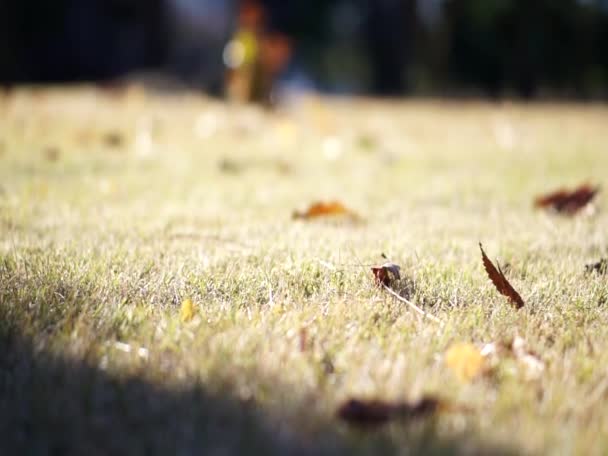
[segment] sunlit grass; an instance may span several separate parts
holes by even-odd
[[[608,255],[606,196],[600,193],[596,215],[564,218],[534,211],[531,200],[539,193],[588,181],[604,185],[608,168],[608,110],[604,106],[410,102],[381,103],[365,100],[305,100],[276,113],[226,105],[194,95],[148,96],[134,89],[122,95],[83,90],[16,91],[0,100],[0,335],[12,349],[0,356],[0,398],[11,410],[0,424],[14,436],[3,445],[19,445],[19,431],[38,442],[29,449],[101,447],[108,451],[248,451],[365,453],[416,452],[511,452],[603,454],[608,446],[606,393],[608,283],[606,277],[585,273],[584,265]],[[430,422],[393,425],[370,435],[350,431],[333,418],[337,403],[351,396],[391,399],[413,399],[431,393],[468,407],[469,413],[443,414]],[[492,376],[461,383],[443,363],[443,353],[453,342],[489,343],[509,340],[519,334],[547,365],[541,377],[530,381],[512,360],[502,359]],[[446,323],[443,327],[421,318],[374,285],[369,266],[382,262],[382,252],[401,267],[416,303]],[[479,240],[491,258],[510,263],[509,278],[527,303],[518,313],[491,287],[480,260]],[[364,222],[292,220],[291,213],[318,199],[339,200],[365,218]],[[197,310],[192,321],[182,322],[179,306],[189,297]],[[104,446],[103,433],[116,431],[117,441]],[[78,423],[78,433],[50,432]],[[162,390],[160,413],[147,401],[157,397]],[[196,390],[217,399],[209,400],[182,392]],[[32,359],[29,364],[13,361],[23,352]],[[41,404],[65,405],[65,414]],[[164,448],[159,432],[169,428]],[[47,358],[62,360],[49,368]]]

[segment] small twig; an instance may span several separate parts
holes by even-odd
[[[402,297],[390,288],[383,283],[380,284],[392,295],[397,299],[405,303],[409,306],[416,312],[440,325],[442,328],[444,325],[443,321],[436,317],[426,312],[412,302],[407,299]],[[355,252],[353,252],[358,261],[360,261]],[[386,259],[386,255],[383,253],[380,255]]]
[[[408,306],[421,315],[437,323],[442,327],[444,325],[443,321],[432,315],[426,312],[412,302],[398,294],[385,284],[382,284],[383,288],[387,290],[391,295],[400,301],[406,303]]]

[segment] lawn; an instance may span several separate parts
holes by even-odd
[[[194,94],[150,94],[134,85],[127,90],[87,88],[17,89],[0,94],[0,452],[4,454],[586,454],[608,453],[608,276],[585,270],[585,265],[608,256],[608,198],[600,191],[594,209],[570,217],[533,209],[537,195],[586,182],[605,186],[608,167],[608,109],[607,105],[365,100],[304,98],[271,113],[255,107],[232,106]],[[453,406],[421,419],[399,419],[372,429],[353,426],[336,417],[337,407],[350,398],[413,402],[428,394]],[[446,361],[445,353],[456,344],[509,346],[516,337],[526,342],[526,351],[544,367],[536,371],[504,349],[478,375],[463,379]],[[482,266],[479,241],[492,261],[497,259],[526,304],[517,311],[494,288]],[[440,322],[423,317],[375,283],[370,267],[384,263],[381,253],[400,266],[402,278],[391,286]],[[294,219],[291,215],[316,201],[340,201],[359,216]],[[184,300],[192,301],[192,315],[184,315]]]

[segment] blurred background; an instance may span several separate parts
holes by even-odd
[[[604,99],[608,97],[608,0],[157,0],[3,0],[0,4],[0,84],[9,86],[18,83],[58,83],[80,81],[97,81],[109,84],[131,79],[144,80],[163,87],[189,87],[217,95],[223,94],[252,100],[268,98],[271,94],[313,90],[322,92],[390,96],[408,95]]]

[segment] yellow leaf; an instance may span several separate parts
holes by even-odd
[[[186,322],[190,321],[193,317],[195,312],[194,305],[191,299],[187,298],[182,302],[181,307],[180,315],[181,319],[182,322]]]
[[[458,343],[453,345],[445,352],[445,363],[461,381],[469,382],[480,375],[486,370],[485,359],[479,350],[473,345],[469,343]]]

